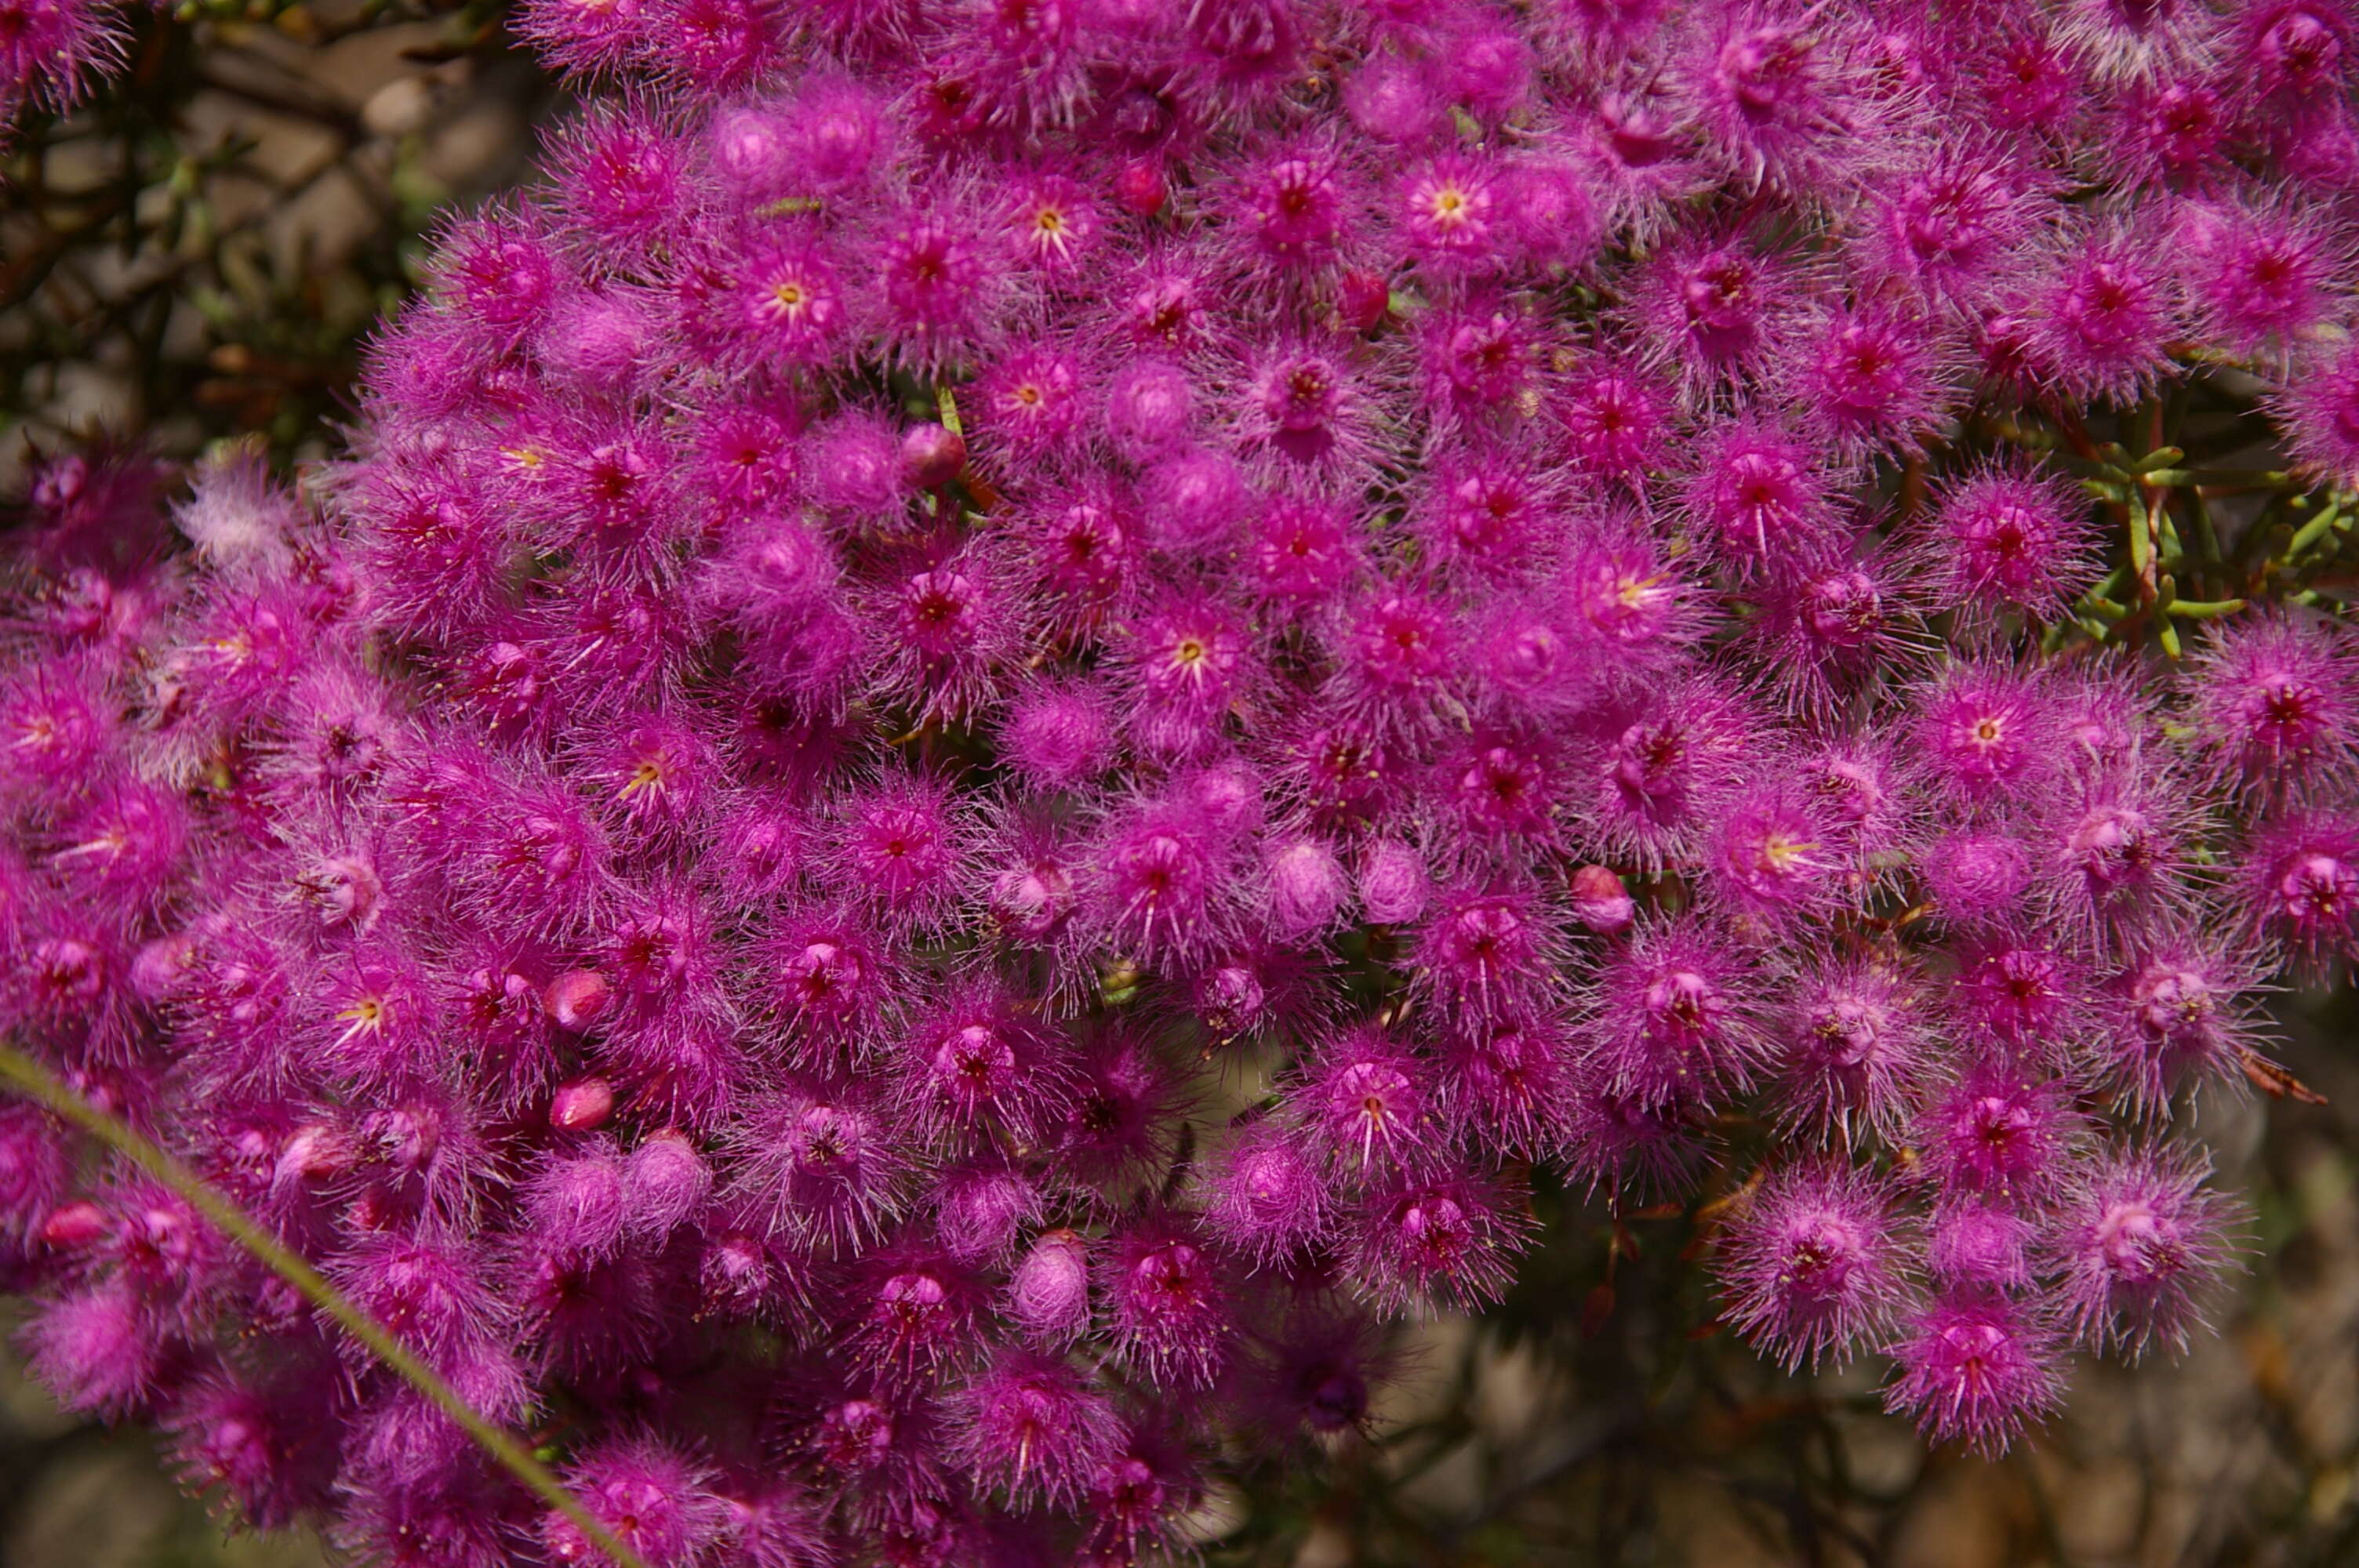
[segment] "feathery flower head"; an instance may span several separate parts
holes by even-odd
[[[1939,1298],[1922,1309],[1888,1352],[1899,1364],[1899,1375],[1886,1393],[1886,1409],[1914,1416],[1926,1437],[1936,1442],[1962,1440],[1980,1453],[1997,1453],[2027,1425],[2044,1419],[2060,1402],[2062,1379],[2056,1364],[2055,1336],[2031,1309],[2000,1296],[1970,1291]]]
[[[1873,1176],[1847,1164],[1799,1165],[1774,1174],[1748,1196],[1728,1228],[1718,1262],[1729,1320],[1748,1341],[1775,1353],[1789,1369],[1807,1361],[1814,1367],[1830,1354],[1840,1363],[1862,1340],[1886,1333],[1907,1293],[1901,1261],[1903,1245],[1888,1197]]]
[[[2151,1148],[2118,1152],[2104,1158],[2073,1184],[2052,1246],[2062,1275],[2062,1293],[2080,1337],[2093,1346],[2117,1346],[2134,1356],[2154,1340],[2183,1354],[2190,1328],[2201,1325],[2201,1297],[2230,1259],[2233,1205],[2206,1185],[2207,1162],[2180,1152]]]

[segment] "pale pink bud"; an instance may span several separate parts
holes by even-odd
[[[1009,1315],[1036,1336],[1057,1339],[1080,1334],[1086,1326],[1090,1316],[1088,1257],[1084,1244],[1076,1232],[1061,1228],[1041,1234],[1015,1271],[1008,1286]]]
[[[1573,874],[1571,884],[1575,916],[1591,930],[1608,935],[1629,928],[1635,917],[1635,903],[1619,876],[1610,869],[1594,863],[1580,867]]]
[[[592,1130],[604,1124],[614,1110],[614,1095],[611,1087],[603,1078],[588,1077],[561,1086],[553,1097],[549,1113],[549,1124],[560,1130],[581,1131]]]
[[[556,977],[543,991],[543,1004],[548,1016],[560,1027],[575,1033],[590,1028],[604,1011],[610,998],[611,987],[602,976],[592,970],[574,969]]]

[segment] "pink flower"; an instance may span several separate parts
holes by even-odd
[[[1934,1441],[1963,1440],[1980,1452],[1998,1453],[2026,1426],[2044,1419],[2061,1402],[2061,1377],[2055,1364],[2054,1337],[2031,1310],[2003,1298],[1968,1292],[1938,1300],[1921,1312],[1889,1352],[1899,1364],[1899,1374],[1886,1393],[1887,1410],[1914,1415],[1923,1433]]]
[[[1886,1333],[1908,1295],[1901,1263],[1905,1240],[1893,1215],[1890,1196],[1870,1174],[1849,1165],[1798,1166],[1773,1175],[1747,1199],[1732,1223],[1718,1262],[1729,1320],[1750,1342],[1773,1352],[1790,1368],[1831,1355],[1840,1363],[1864,1341]]]

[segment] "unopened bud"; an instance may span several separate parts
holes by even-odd
[[[107,1216],[95,1203],[82,1200],[61,1206],[51,1212],[42,1226],[39,1233],[41,1241],[50,1247],[67,1249],[82,1247],[103,1237],[108,1230]]]
[[[1042,1234],[1015,1271],[1009,1284],[1009,1316],[1032,1333],[1048,1337],[1060,1337],[1080,1333],[1089,1320],[1089,1260],[1084,1244],[1074,1231],[1060,1229]]]
[[[340,1173],[353,1164],[353,1150],[335,1129],[326,1124],[310,1124],[299,1129],[288,1137],[277,1161],[275,1176],[280,1181],[307,1181]]]
[[[1604,866],[1590,864],[1580,867],[1571,877],[1571,887],[1575,916],[1591,930],[1606,935],[1621,932],[1633,924],[1636,904],[1618,874]]]
[[[1291,939],[1315,933],[1332,921],[1342,905],[1347,892],[1346,874],[1330,849],[1316,840],[1304,839],[1288,846],[1272,856],[1268,868],[1271,919],[1280,934]]]
[[[186,976],[195,953],[196,941],[192,933],[181,933],[158,937],[143,945],[135,956],[129,972],[131,990],[143,1000],[157,1002],[171,999]]]
[[[678,1130],[665,1130],[647,1139],[627,1160],[623,1173],[625,1226],[650,1239],[660,1239],[696,1212],[711,1191],[712,1172],[689,1139]]]
[[[1362,905],[1369,920],[1379,925],[1399,925],[1414,921],[1424,912],[1430,893],[1430,881],[1423,860],[1416,851],[1404,845],[1387,842],[1375,845],[1367,851],[1362,866],[1359,886]]]
[[[1160,165],[1153,159],[1140,158],[1125,163],[1115,173],[1113,183],[1115,199],[1126,210],[1140,216],[1152,216],[1162,209],[1168,198],[1168,186]]]
[[[602,1078],[589,1077],[560,1086],[552,1098],[549,1118],[551,1127],[560,1130],[578,1131],[593,1130],[606,1123],[614,1109],[613,1088]]]
[[[915,425],[904,435],[901,445],[901,468],[907,483],[919,489],[935,489],[956,479],[966,464],[967,449],[963,437],[939,423]]]
[[[543,991],[543,1006],[549,1017],[561,1028],[578,1033],[590,1028],[604,1011],[612,990],[607,981],[595,971],[576,968],[556,977]]]
[[[1366,331],[1382,322],[1390,311],[1391,291],[1387,280],[1376,273],[1356,268],[1346,272],[1340,280],[1338,311],[1344,325],[1354,331]]]

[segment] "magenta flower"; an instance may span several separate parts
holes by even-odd
[[[1718,1263],[1729,1322],[1751,1342],[1777,1357],[1788,1368],[1831,1356],[1840,1363],[1863,1341],[1884,1334],[1908,1294],[1902,1270],[1906,1245],[1894,1219],[1890,1196],[1864,1173],[1846,1165],[1800,1166],[1770,1176],[1731,1223]]]
[[[1725,934],[1698,921],[1646,925],[1610,959],[1602,975],[1586,1025],[1594,1063],[1608,1075],[1615,1093],[1645,1105],[1714,1107],[1750,1086],[1767,1056],[1750,962]]]
[[[727,1537],[732,1516],[724,1501],[711,1490],[712,1476],[650,1440],[613,1444],[575,1462],[568,1478],[592,1515],[653,1565],[683,1568],[710,1560]],[[553,1514],[546,1517],[542,1531],[549,1557],[559,1563],[596,1563],[604,1557],[573,1523]]]
[[[1940,1299],[1923,1310],[1891,1350],[1902,1370],[1886,1396],[1888,1410],[1913,1415],[1928,1438],[1939,1442],[1962,1440],[1980,1452],[1997,1452],[2027,1425],[2045,1418],[2062,1398],[2053,1335],[2032,1310],[2001,1297],[1969,1292]]]
[[[2084,1125],[2066,1098],[2066,1085],[2024,1068],[1994,1061],[1973,1065],[1926,1110],[1919,1130],[1925,1175],[1944,1193],[1980,1194],[2036,1201],[2070,1174],[2069,1155]]]
[[[2111,982],[2102,1004],[2110,1021],[2109,1066],[2126,1095],[2142,1105],[2159,1106],[2182,1084],[2212,1079],[2234,1082],[2260,1034],[2245,998],[2257,988],[2256,964],[2214,936],[2165,932],[2142,941],[2131,953],[2128,965]]]
[[[2339,790],[2359,762],[2347,716],[2359,707],[2359,673],[2348,638],[2333,623],[2275,616],[2231,622],[2208,638],[2185,678],[2190,719],[2199,727],[2198,745],[2206,764],[2221,783],[2259,795],[2299,797],[2310,790]]]
[[[1522,1247],[1528,1222],[1510,1206],[1511,1195],[1489,1184],[1446,1173],[1376,1193],[1362,1204],[1348,1245],[1369,1300],[1384,1311],[1472,1309],[1498,1298],[1513,1276],[1513,1259]]]
[[[958,1396],[956,1449],[980,1479],[1005,1491],[1011,1500],[1072,1504],[1093,1473],[1112,1457],[1116,1429],[1109,1403],[1070,1365],[1029,1351],[1015,1350],[1004,1353]]]
[[[123,453],[37,459],[0,585],[0,1034],[194,1164],[495,1420],[549,1429],[576,1494],[654,1564],[1135,1562],[1190,1551],[1241,1454],[1306,1456],[1372,1429],[1397,1319],[1498,1303],[1543,1215],[1680,1206],[1738,1192],[1715,1241],[1725,1321],[1789,1371],[1886,1346],[1888,1403],[1933,1438],[1999,1449],[2057,1406],[2061,1341],[2125,1350],[2191,1336],[2233,1221],[2170,1126],[2186,1087],[2270,1076],[2260,996],[2359,957],[2354,686],[2339,609],[2275,605],[2341,535],[2325,492],[2284,515],[2320,555],[2261,561],[2281,550],[2217,474],[2199,380],[2264,384],[2235,438],[2274,439],[2313,491],[2359,475],[2359,360],[2333,346],[2349,276],[2351,18],[2334,5],[2062,3],[2037,16],[1782,4],[901,4],[533,0],[516,23],[586,106],[549,144],[547,183],[447,224],[419,300],[371,346],[345,449],[299,492],[248,461],[204,464],[183,492]],[[277,1287],[193,1212],[18,1106],[0,1108],[0,1257],[33,1369],[73,1409],[160,1422],[174,1464],[256,1519],[312,1521],[355,1556],[493,1568],[519,1548],[587,1563],[595,1546],[500,1488],[462,1430]],[[25,55],[90,17],[0,0],[0,114],[97,56]]]
[[[2236,894],[2257,935],[2280,945],[2299,964],[2313,970],[2349,952],[2359,930],[2359,827],[2337,816],[2310,815],[2289,817],[2265,827],[2256,837],[2236,871]]]
[[[2230,1260],[2234,1205],[2205,1186],[2205,1163],[2182,1152],[2147,1148],[2111,1154],[2082,1176],[2067,1198],[2053,1248],[2077,1333],[2092,1346],[2116,1345],[2134,1355],[2157,1339],[2175,1352],[2184,1352],[2190,1330],[2201,1325],[2201,1297]]]
[[[1242,1132],[1207,1179],[1205,1217],[1212,1235],[1232,1252],[1261,1266],[1289,1257],[1324,1234],[1333,1194],[1323,1162],[1299,1132],[1277,1123],[1260,1121]]]
[[[1234,1326],[1229,1291],[1216,1256],[1199,1240],[1192,1226],[1170,1216],[1147,1216],[1118,1235],[1101,1270],[1114,1340],[1127,1362],[1153,1387],[1179,1390],[1200,1389],[1212,1382],[1231,1353]]]
[[[1797,1125],[1856,1144],[1872,1133],[1887,1139],[1906,1118],[1933,1052],[1932,1020],[1920,985],[1909,972],[1878,959],[1855,957],[1815,961],[1797,976],[1773,1030],[1777,1041],[1777,1074],[1786,1117]]]
[[[1431,1069],[1374,1027],[1361,1026],[1332,1041],[1312,1056],[1295,1101],[1305,1118],[1305,1133],[1338,1167],[1360,1175],[1391,1167],[1413,1167],[1420,1162],[1439,1132]]]
[[[1939,533],[1932,547],[1945,596],[1977,617],[1991,617],[2011,609],[2047,622],[2060,615],[2096,576],[2089,510],[2055,481],[2021,469],[2000,467],[1972,473],[1945,492],[1935,518]]]

